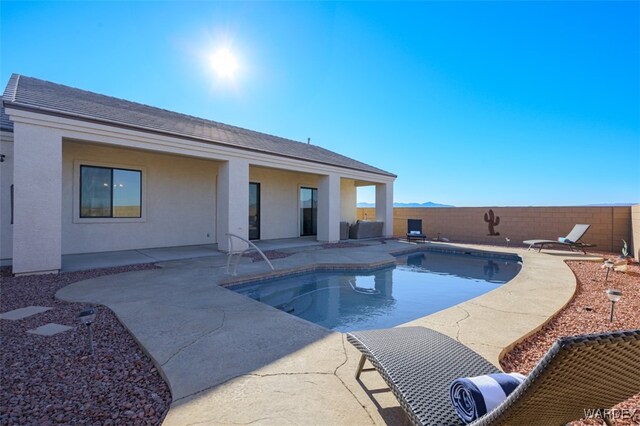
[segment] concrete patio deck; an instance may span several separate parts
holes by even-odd
[[[208,257],[226,257],[224,253],[218,251],[218,244],[181,246],[105,252],[62,255],[62,272],[68,272],[118,266],[122,266],[146,263],[153,263],[162,261]],[[254,242],[261,250],[299,249],[305,247],[319,246],[323,243],[317,242],[314,237],[301,237],[259,241]]]
[[[164,425],[206,424],[334,424],[338,425],[401,424],[408,422],[397,402],[377,373],[366,373],[361,376],[367,391],[353,376],[360,353],[349,345],[341,333],[333,332],[221,287],[229,282],[220,256],[158,262],[161,268],[101,277],[72,284],[60,290],[56,297],[68,301],[103,304],[112,309],[158,366],[170,386],[173,401]],[[568,258],[588,259],[587,256],[563,252],[540,253],[519,249],[427,243],[426,247],[445,249],[452,247],[519,254],[523,260],[522,270],[512,281],[487,294],[407,324],[428,326],[457,339],[498,365],[500,356],[518,340],[536,330],[569,301],[575,290],[575,277],[563,261]],[[395,241],[368,241],[365,246],[325,249],[315,246],[290,247],[291,256],[273,261],[277,274],[325,266],[346,267],[378,266],[395,262],[392,253],[425,248]],[[264,262],[252,262],[244,257],[233,282],[272,274]]]

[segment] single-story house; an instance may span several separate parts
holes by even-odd
[[[393,186],[395,175],[312,144],[303,143],[20,75],[13,74],[4,92],[1,122],[0,205],[0,259],[11,264],[15,274],[55,272],[61,269],[61,255],[160,247],[196,245],[217,243],[220,251],[229,251],[227,232],[248,239],[272,239],[316,235],[318,241],[339,241],[340,221],[354,222],[356,217],[356,187],[374,185],[376,189],[376,220],[384,222],[383,234],[391,237],[393,221]]]

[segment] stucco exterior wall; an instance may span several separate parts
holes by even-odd
[[[71,254],[180,245],[207,244],[216,243],[216,183],[219,163],[200,159],[72,141],[63,141],[62,190],[62,254]],[[143,170],[143,219],[79,219],[77,209],[78,201],[78,164],[99,165]],[[319,188],[319,175],[252,166],[249,181],[261,183],[261,239],[299,237],[299,187]],[[13,180],[12,154],[13,148],[11,134],[7,133],[2,142],[2,151],[7,157],[1,168],[0,205],[1,216],[0,259],[10,259],[12,255],[12,239],[10,219],[10,186]],[[356,187],[353,179],[340,179],[340,200],[341,219],[353,223],[356,218]]]
[[[61,268],[62,225],[62,199],[61,195],[62,179],[62,137],[57,130],[26,123],[14,123],[14,160],[13,164],[14,194],[14,205],[12,270],[14,274],[56,272]]]
[[[5,154],[5,161],[0,164],[0,261],[12,258],[12,241],[13,235],[11,221],[11,197],[10,190],[13,183],[13,135],[9,132],[2,132],[0,135],[0,154]]]
[[[632,236],[631,243],[630,252],[634,257],[636,261],[640,261],[640,204],[637,204],[631,207],[631,212],[632,220],[631,218]]]
[[[261,167],[250,167],[249,176],[250,182],[260,183],[260,198],[261,202],[260,221],[260,240],[299,237],[299,187],[307,187],[318,188],[318,176],[314,175]]]
[[[631,232],[631,207],[459,207],[455,208],[394,208],[394,236],[406,236],[407,218],[423,219],[423,231],[430,239],[436,237],[438,233],[454,241],[488,244],[506,245],[505,237],[509,237],[512,245],[522,245],[522,240],[535,239],[547,239],[554,240],[561,236],[566,236],[577,223],[592,224],[584,238],[586,242],[596,244],[597,249],[619,253],[622,246],[622,239],[630,242]],[[489,235],[488,223],[484,219],[484,214],[491,209],[494,213],[494,217],[500,217],[499,225],[494,226],[494,231],[501,235]],[[363,219],[366,212],[368,221],[375,218],[375,208],[358,208],[358,218]]]
[[[207,244],[216,243],[216,177],[218,170],[218,162],[186,157],[66,141],[63,143],[62,228],[62,254],[83,253],[154,247]],[[122,167],[143,170],[143,219],[88,219],[78,220],[73,208],[77,203],[78,163]]]
[[[357,188],[353,179],[341,179],[341,204],[340,202],[341,215],[340,220],[352,223],[356,221],[357,197]]]

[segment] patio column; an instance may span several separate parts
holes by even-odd
[[[393,182],[389,183],[380,183],[376,184],[375,216],[377,221],[384,221],[383,232],[383,236],[388,237],[393,237]]]
[[[226,234],[231,233],[248,240],[249,194],[249,162],[244,159],[231,159],[219,166],[217,184],[217,226],[216,233],[219,250],[227,252],[230,250],[229,240]],[[247,244],[235,239],[233,243],[234,250],[246,248]]]
[[[341,197],[340,190],[340,176],[333,174],[321,176],[319,180],[318,197],[317,230],[317,241],[334,242],[339,241],[340,237],[340,217],[341,213],[340,202]]]
[[[14,122],[14,208],[12,269],[14,274],[57,273],[61,267],[62,223],[62,137],[56,130],[24,123]]]

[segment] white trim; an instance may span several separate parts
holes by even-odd
[[[113,223],[141,223],[146,222],[147,206],[146,191],[147,193],[147,170],[146,166],[133,164],[104,162],[91,160],[73,159],[73,166],[73,223],[80,224]],[[142,186],[141,203],[141,218],[80,218],[80,165],[91,166],[106,167],[120,169],[138,170],[141,171]]]

